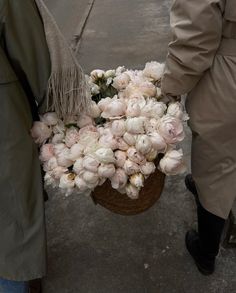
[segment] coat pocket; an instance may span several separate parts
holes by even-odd
[[[226,0],[225,12],[224,17],[227,21],[236,22],[236,4],[235,0]]]

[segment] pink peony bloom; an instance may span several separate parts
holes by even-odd
[[[75,184],[78,189],[79,192],[84,192],[88,190],[89,188],[85,181],[79,176],[76,176],[75,179]]]
[[[77,126],[80,128],[82,128],[89,125],[92,125],[94,122],[93,118],[92,118],[89,116],[85,114],[81,114],[78,119],[77,122]]]
[[[98,175],[102,178],[110,178],[115,174],[116,170],[114,164],[101,164],[98,169]]]
[[[44,122],[36,121],[36,123],[35,121],[31,130],[31,134],[33,139],[34,139],[35,143],[40,144],[42,144],[48,140],[46,139],[49,139],[52,133],[52,131]]]
[[[137,151],[138,151],[142,154],[146,154],[150,152],[152,148],[152,143],[150,139],[147,135],[140,135],[137,139],[135,147],[136,147]]]
[[[111,132],[107,133],[104,132],[104,135],[101,136],[99,140],[99,144],[101,147],[112,148],[110,149],[114,150],[118,148],[118,144],[117,141]]]
[[[40,159],[42,162],[46,162],[47,161],[54,156],[54,148],[53,144],[45,144],[41,147],[40,152]]]
[[[159,124],[158,131],[168,144],[175,144],[182,141],[184,139],[185,135],[182,122],[177,118],[174,117],[170,115],[165,115],[160,119]]]
[[[67,129],[65,139],[65,143],[67,147],[71,147],[79,141],[79,136],[80,138],[79,131],[78,129],[74,127],[69,127],[71,128]]]
[[[186,166],[183,160],[183,151],[181,150],[169,150],[161,160],[159,164],[159,167],[161,171],[167,175],[175,175],[184,173],[186,170]]]
[[[60,179],[63,174],[68,173],[68,169],[64,167],[58,166],[49,172],[52,177],[58,180]]]
[[[130,77],[127,73],[123,72],[125,73],[122,73],[114,78],[112,86],[118,90],[119,91],[121,91],[125,89],[128,85],[130,81]]]
[[[148,176],[153,173],[155,172],[156,168],[155,164],[152,162],[146,162],[144,165],[140,166],[140,170],[143,175]]]
[[[158,62],[153,61],[151,62],[146,63],[145,67],[143,71],[143,75],[152,81],[156,81],[160,80],[164,72],[164,70],[165,64],[158,63]]]
[[[167,147],[167,145],[163,137],[157,132],[153,132],[148,135],[151,141],[152,145],[152,147],[156,150],[160,152],[165,152]]]
[[[101,117],[105,118],[109,118],[120,117],[125,115],[126,108],[126,104],[121,100],[116,98],[113,98],[109,104],[107,104],[104,110],[101,115]]]
[[[113,135],[119,137],[123,136],[126,131],[126,126],[125,121],[121,119],[122,120],[117,120],[113,121],[111,127],[111,131]]]
[[[110,179],[112,187],[112,188],[116,189],[120,189],[125,187],[127,183],[128,179],[128,177],[123,169],[119,168],[118,168],[115,173]]]
[[[104,111],[107,106],[111,103],[112,99],[110,97],[106,97],[108,98],[101,99],[98,104],[98,108],[99,107],[101,111]]]
[[[145,156],[139,152],[137,150],[135,147],[130,147],[127,151],[127,155],[130,160],[140,165],[145,164],[146,160]]]
[[[83,168],[89,171],[97,173],[98,169],[100,162],[91,156],[85,156],[83,160]]]
[[[45,114],[40,117],[40,120],[49,126],[53,126],[57,124],[59,120],[59,119],[56,113],[54,112],[49,112]]]
[[[133,146],[136,144],[136,139],[135,135],[131,134],[127,132],[123,135],[124,142],[125,141],[128,145]]]
[[[84,150],[84,146],[82,144],[78,143],[77,143],[73,145],[70,150],[69,159],[73,161],[77,161],[76,160],[83,155]]]
[[[129,146],[124,140],[123,138],[119,137],[118,139],[117,137],[118,149],[124,151],[128,150]]]
[[[138,164],[134,162],[129,159],[127,159],[125,163],[123,168],[127,175],[132,175],[137,173],[140,172],[140,168]]]
[[[114,154],[115,156],[116,162],[116,166],[121,167],[123,167],[125,162],[127,158],[127,155],[125,151],[117,150],[117,152],[116,150]]]

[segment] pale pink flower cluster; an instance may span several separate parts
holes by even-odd
[[[32,135],[36,143],[41,144],[40,158],[45,173],[45,183],[52,186],[61,188],[67,196],[73,192],[88,194],[108,180],[113,188],[133,199],[137,199],[146,179],[156,170],[155,161],[158,155],[162,156],[158,168],[167,175],[175,175],[184,172],[185,168],[182,149],[176,150],[177,144],[185,138],[183,124],[188,118],[180,102],[172,103],[168,105],[158,99],[160,90],[155,83],[161,79],[164,65],[156,62],[147,63],[144,70],[134,71],[120,67],[116,70],[94,70],[88,78],[92,96],[96,86],[102,89],[102,82],[107,86],[112,86],[118,92],[113,96],[104,97],[97,103],[92,101],[90,108],[85,112],[77,117],[68,117],[67,121],[63,121],[54,113],[47,113],[41,117],[41,121],[35,123],[32,129]],[[105,119],[104,123],[96,125],[97,119]],[[96,95],[101,91],[97,89]]]

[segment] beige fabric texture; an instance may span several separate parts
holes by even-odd
[[[236,197],[236,138],[235,134],[236,122],[236,2],[232,0],[175,0],[171,10],[171,24],[173,35],[173,39],[169,46],[165,72],[162,82],[162,89],[163,93],[175,96],[187,93],[186,107],[190,117],[189,124],[193,133],[192,150],[192,172],[198,191],[200,201],[204,208],[216,215],[225,219],[227,218]]]
[[[53,17],[42,0],[35,0],[43,21],[47,42],[49,49],[52,67],[52,72],[48,83],[47,100],[47,110],[55,111],[61,117],[67,119],[65,117],[77,115],[88,108],[90,104],[90,98],[89,89],[82,69],[70,48],[65,40],[56,23]]]

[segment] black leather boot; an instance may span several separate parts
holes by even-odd
[[[185,185],[188,190],[192,193],[195,199],[197,206],[199,205],[199,201],[198,194],[195,183],[193,179],[192,174],[188,174],[187,176],[186,174],[185,181]]]
[[[187,233],[185,239],[186,247],[190,254],[193,258],[195,262],[197,267],[201,273],[205,275],[209,275],[213,273],[215,269],[215,260],[217,255],[219,251],[219,247],[222,233],[224,228],[225,220],[221,218],[214,215],[207,211],[199,204],[198,207],[198,232],[192,230]]]

